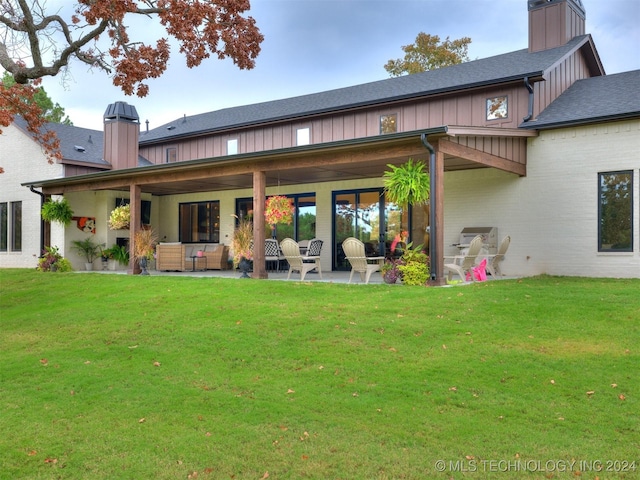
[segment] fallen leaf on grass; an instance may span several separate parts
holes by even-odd
[[[617,397],[622,401],[626,400],[626,397],[622,394],[621,394]]]
[[[457,391],[457,387],[453,386],[454,387],[450,387],[449,390],[450,391],[455,391],[453,392]]]
[[[612,384],[611,385],[612,388],[617,388],[618,385],[614,383]]]
[[[55,458],[47,458],[44,460],[44,464],[45,463],[57,464],[58,460]]]
[[[288,389],[286,393],[288,394],[292,394],[296,392],[295,391],[291,389]]]
[[[265,472],[263,476],[260,478],[263,480],[267,479],[268,477],[269,479],[269,473],[267,472]]]
[[[306,455],[302,455],[301,458],[304,461],[308,460],[310,458]]]
[[[44,358],[42,358],[41,360],[40,358],[40,363],[45,366],[49,365],[48,364],[48,359]]]
[[[552,379],[550,382],[550,383],[555,385],[555,380]]]
[[[162,364],[161,363],[156,361],[153,363],[153,366],[158,367]]]
[[[142,418],[138,420],[138,423],[144,423],[146,420],[146,418]]]
[[[91,364],[91,361],[88,361],[88,360],[83,363],[86,365],[87,365]]]
[[[279,426],[280,430],[285,431],[289,430],[288,429],[288,427],[283,425],[281,425]]]
[[[28,451],[28,456],[33,456],[37,455],[37,451],[33,450],[29,452]]]
[[[588,391],[585,393],[589,396],[593,395],[595,392],[596,391]]]
[[[444,344],[443,343],[442,348],[446,350],[447,348],[448,347]]]

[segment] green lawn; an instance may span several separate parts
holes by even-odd
[[[177,277],[35,272],[0,268],[0,479],[424,479],[601,478],[640,478],[640,281],[543,277],[442,288]]]

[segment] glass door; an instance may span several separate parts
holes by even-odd
[[[333,231],[333,262],[332,269],[337,270],[349,270],[350,267],[342,249],[342,242],[349,237],[359,238],[365,245],[365,252],[367,256],[384,256],[396,235],[409,230],[409,214],[393,203],[385,203],[383,189],[372,189],[370,190],[361,190],[334,192],[333,197],[334,222]]]

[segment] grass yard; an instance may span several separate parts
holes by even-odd
[[[35,272],[0,268],[0,479],[461,479],[632,479],[640,477],[640,281],[542,277],[444,288],[265,281],[232,279]]]

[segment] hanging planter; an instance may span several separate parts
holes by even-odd
[[[69,203],[65,197],[60,200],[56,201],[50,199],[42,205],[41,215],[44,220],[50,222],[57,222],[67,227],[71,223],[73,215],[73,211],[71,208]]]
[[[392,171],[385,171],[383,176],[385,191],[388,200],[403,207],[410,205],[426,204],[429,200],[430,188],[430,178],[425,166],[424,162],[418,161],[414,163],[411,158],[404,165],[398,166],[390,164],[387,165]]]
[[[108,222],[110,230],[114,230],[129,229],[130,225],[130,204],[117,206],[111,213]]]
[[[267,198],[265,206],[265,220],[267,224],[274,225],[281,223],[291,224],[293,220],[293,216],[295,208],[291,199],[285,196],[276,195]]]

